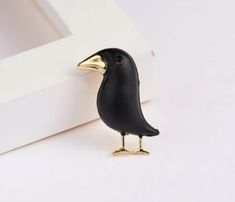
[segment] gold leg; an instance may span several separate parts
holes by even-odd
[[[135,152],[134,153],[134,154],[139,155],[147,155],[151,154],[147,151],[143,149],[142,136],[139,136],[139,150]]]
[[[132,153],[126,149],[125,146],[125,136],[126,134],[125,133],[121,133],[122,140],[122,144],[121,148],[117,150],[112,153],[114,157],[115,156],[122,155],[128,155]]]

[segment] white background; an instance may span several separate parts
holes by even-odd
[[[119,137],[115,132],[108,128],[99,120],[1,156],[0,161],[0,201],[7,202],[35,202],[48,201],[52,202],[103,201],[167,202],[208,202],[235,201],[234,186],[235,177],[234,142],[235,84],[235,69],[234,54],[235,50],[234,2],[225,0],[217,1],[207,0],[201,1],[171,0],[161,1],[151,0],[147,1],[125,0],[118,0],[118,2],[156,49],[157,60],[156,69],[156,80],[153,84],[152,90],[156,98],[152,101],[144,105],[143,109],[147,120],[152,124],[160,129],[161,135],[155,138],[145,138],[145,144],[152,154],[147,157],[137,157],[115,158],[111,157],[110,152],[117,148],[120,141]],[[134,148],[137,142],[135,137],[128,137],[129,147]]]

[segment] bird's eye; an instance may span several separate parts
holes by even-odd
[[[124,57],[120,55],[119,55],[115,57],[115,63],[118,65],[120,65],[124,63],[125,61]]]

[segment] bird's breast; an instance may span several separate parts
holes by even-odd
[[[110,127],[116,130],[120,130],[124,129],[125,125],[129,120],[131,115],[132,117],[136,112],[137,108],[139,108],[139,96],[138,81],[136,82],[117,82],[114,80],[104,80],[102,83],[98,93],[97,100],[97,108],[100,116],[103,121]]]

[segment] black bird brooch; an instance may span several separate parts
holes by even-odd
[[[79,69],[86,70],[94,70],[103,74],[103,80],[99,89],[97,100],[97,106],[99,114],[104,123],[121,134],[122,140],[122,147],[118,150],[113,152],[113,155],[126,154],[138,154],[147,155],[150,153],[142,148],[142,140],[143,136],[155,136],[159,134],[159,131],[151,126],[145,119],[141,109],[139,91],[139,80],[137,68],[133,59],[128,53],[123,50],[115,48],[111,48],[102,50],[89,57],[85,60],[78,64]],[[139,149],[133,152],[126,149],[125,146],[125,136],[129,134],[137,135],[139,138]]]

